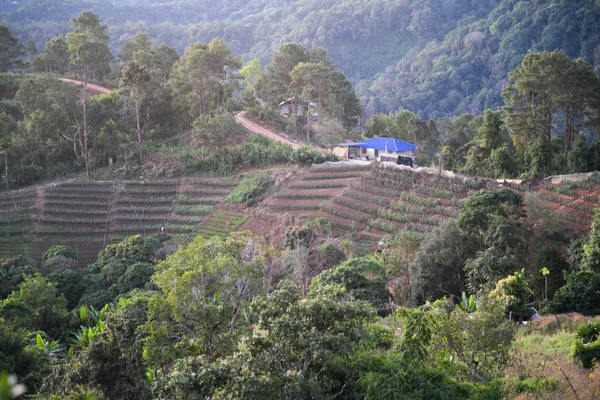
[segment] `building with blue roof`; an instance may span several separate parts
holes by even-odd
[[[413,144],[392,138],[379,137],[376,137],[356,143],[340,143],[339,146],[345,147],[349,148],[348,157],[353,158],[372,160],[376,159],[379,161],[392,161],[392,159],[398,160],[399,156],[403,158],[407,157],[414,159],[417,147]],[[350,149],[355,149],[355,151],[350,151]]]

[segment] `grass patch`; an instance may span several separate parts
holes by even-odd
[[[240,203],[248,201],[255,201],[259,196],[267,191],[271,185],[272,181],[268,173],[254,172],[254,173],[247,174],[239,185],[225,197],[224,201],[230,203]]]

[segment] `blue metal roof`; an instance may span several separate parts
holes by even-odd
[[[375,137],[361,142],[355,143],[341,143],[340,145],[351,147],[365,148],[378,150],[383,151],[392,151],[399,152],[411,150],[416,150],[416,145],[402,141],[397,139],[391,138],[385,138]]]

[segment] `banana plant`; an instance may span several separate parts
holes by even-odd
[[[73,311],[74,315],[82,324],[89,323],[97,324],[99,320],[100,321],[105,321],[108,312],[110,308],[110,304],[106,304],[101,310],[97,310],[92,306],[81,306],[80,308]]]
[[[10,278],[12,275],[15,269],[15,267],[13,264],[10,268],[0,267],[0,281],[1,281],[6,278]]]
[[[64,346],[61,346],[58,341],[53,340],[53,341],[45,341],[39,333],[36,336],[36,347],[47,355],[52,358],[64,358],[65,354],[64,353]]]
[[[462,292],[462,298],[460,304],[459,302],[459,307],[464,311],[470,313],[472,313],[476,311],[476,306],[475,299],[476,299],[474,295],[470,295],[467,299],[465,292]]]

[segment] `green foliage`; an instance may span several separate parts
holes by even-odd
[[[67,318],[66,300],[64,296],[59,292],[56,284],[50,282],[40,274],[36,273],[35,275],[24,275],[24,281],[18,286],[18,291],[14,291],[8,298],[0,303],[0,316],[17,324],[21,316],[19,312],[13,314],[13,311],[18,310],[23,306],[32,312],[33,319],[28,328],[34,330],[42,330],[52,337],[57,337],[62,331]]]
[[[516,329],[513,323],[504,317],[504,304],[493,296],[482,295],[476,299],[476,310],[470,313],[466,312],[455,306],[449,301],[444,302],[434,309],[431,317],[434,322],[432,344],[432,350],[436,355],[436,360],[444,365],[449,356],[452,361],[450,368],[458,379],[465,378],[473,382],[488,382],[494,378],[502,376],[509,357],[510,345],[514,338]]]
[[[505,217],[519,217],[521,212],[522,200],[521,196],[510,190],[506,189],[495,189],[491,190],[481,190],[474,193],[466,200],[463,203],[463,207],[459,214],[456,222],[459,229],[470,234],[475,235],[480,234],[487,231],[492,221],[494,215]]]
[[[577,338],[583,341],[584,344],[590,343],[598,340],[600,336],[600,322],[596,321],[597,322],[592,322],[585,324],[581,326],[577,329]]]
[[[30,345],[31,341],[31,337],[27,332],[12,325],[6,320],[0,319],[0,346],[2,350],[0,357],[0,395],[7,399],[11,399],[13,397],[6,397],[9,389],[7,374],[16,374],[19,378],[20,382],[25,385],[29,393],[35,393],[40,386],[45,375],[48,371],[48,360],[44,355],[42,351],[38,350],[36,346]]]
[[[364,275],[370,271],[362,270],[361,264],[350,260],[338,266],[327,270],[316,276],[311,282],[309,296],[313,296],[317,295],[329,285],[339,285],[344,287],[347,293],[355,299],[368,302],[382,314],[386,314],[386,309],[385,305],[389,303],[392,298],[385,285],[385,281],[381,278],[373,279],[369,279]],[[380,265],[374,269],[381,269]]]
[[[598,305],[600,301],[600,274],[590,271],[578,271],[566,275],[566,284],[557,291],[554,297],[551,307],[553,311],[557,313],[568,312],[578,312],[587,315],[592,315],[600,313]]]
[[[77,260],[77,255],[76,251],[72,248],[67,246],[61,245],[56,245],[49,248],[42,256],[42,261],[47,261],[56,256],[61,256],[66,258],[73,259]]]
[[[268,173],[255,172],[246,175],[238,186],[226,196],[224,200],[229,203],[256,202],[259,196],[266,192],[272,184],[272,179]]]
[[[582,366],[589,369],[593,368],[597,363],[600,358],[600,341],[596,340],[596,341],[589,344],[584,344],[581,340],[577,340],[574,345],[573,356],[576,361]]]
[[[449,222],[426,234],[420,246],[409,267],[409,272],[411,276],[411,282],[410,291],[412,304],[418,305],[447,296],[459,296],[465,290],[466,279],[463,267],[466,261],[474,255],[475,248],[468,238],[461,233],[453,222]]]
[[[13,69],[18,64],[18,60],[23,53],[24,55],[23,46],[5,25],[0,25],[0,40],[3,44],[2,47],[2,51],[0,54],[0,73],[3,73]]]
[[[152,279],[160,290],[160,294],[153,297],[149,305],[149,317],[148,328],[151,333],[144,350],[144,357],[149,365],[157,366],[186,354],[193,355],[204,355],[210,359],[230,353],[238,335],[245,331],[246,326],[241,318],[241,310],[253,296],[264,291],[263,284],[263,264],[270,250],[260,245],[259,241],[250,235],[240,234],[224,239],[217,237],[207,240],[199,236],[186,246],[180,247],[178,251],[156,267],[156,272]],[[248,251],[248,256],[243,258],[238,256],[244,251]],[[236,286],[238,282],[246,282],[241,286]]]
[[[499,302],[505,305],[505,313],[512,313],[512,318],[519,319],[524,317],[527,318],[533,313],[525,304],[529,302],[533,296],[533,292],[528,286],[528,284],[524,277],[524,269],[521,269],[521,271],[517,271],[512,275],[498,281],[494,289],[489,294],[489,296],[496,297]]]

